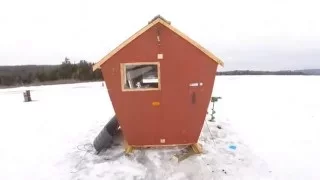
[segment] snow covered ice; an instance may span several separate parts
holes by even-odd
[[[130,156],[124,156],[121,142],[99,155],[95,155],[89,145],[114,113],[106,88],[101,86],[101,82],[60,85],[0,89],[0,179],[7,180],[69,180],[130,179],[166,179],[170,180],[201,179],[207,180],[216,179],[226,180],[241,179],[247,180],[256,179],[298,180],[302,179],[315,180],[320,179],[319,165],[320,159],[320,121],[320,77],[314,76],[217,76],[214,89],[214,95],[223,97],[215,104],[216,116],[216,122],[205,121],[199,141],[203,145],[204,153],[200,155],[194,155],[179,163],[171,159],[173,155],[179,151],[179,147],[156,149],[149,149],[135,150]],[[32,102],[24,103],[22,92],[27,89],[31,89]],[[230,149],[229,145],[235,145],[237,149]],[[220,125],[223,129],[218,129],[216,125]]]

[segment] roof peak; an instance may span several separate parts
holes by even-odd
[[[145,26],[126,40],[119,45],[105,56],[98,62],[93,66],[93,71],[99,68],[101,68],[101,65],[105,63],[108,59],[114,55],[120,50],[126,46],[146,31],[155,25],[155,24],[160,23],[168,28],[179,36],[181,37],[193,45],[213,60],[222,66],[224,66],[224,64],[222,60],[221,60],[209,51],[193,40],[186,35],[179,31],[179,30],[172,26],[170,21],[168,21],[160,15],[157,15]]]
[[[167,20],[162,16],[159,14],[156,16],[150,21],[147,23],[149,24],[153,22],[158,19],[160,19],[169,24],[171,24],[171,22]]]

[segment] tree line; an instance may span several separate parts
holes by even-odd
[[[102,74],[100,69],[93,72],[92,67],[94,63],[87,62],[86,60],[82,60],[78,63],[71,63],[69,59],[65,57],[65,60],[59,65],[36,65],[14,66],[0,66],[0,86],[13,86],[26,85],[34,83],[50,82],[62,80],[88,81],[93,81],[102,80]]]
[[[291,70],[285,71],[259,71],[243,70],[234,70],[236,71],[231,71],[217,72],[217,75],[309,75],[301,71],[289,71]]]
[[[15,86],[26,85],[34,83],[38,83],[40,84],[45,82],[48,84],[56,82],[55,85],[63,80],[67,83],[71,81],[94,81],[103,80],[100,68],[93,72],[92,67],[94,63],[87,62],[86,60],[82,60],[78,63],[71,63],[70,59],[66,57],[63,62],[59,65],[34,65],[12,66],[0,66],[0,86]],[[229,71],[217,72],[217,75],[311,75],[306,72],[302,71],[262,71],[240,70],[236,70],[234,71]]]

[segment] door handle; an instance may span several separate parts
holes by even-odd
[[[194,91],[192,94],[191,100],[192,98],[192,104],[195,104],[196,102],[196,93]]]

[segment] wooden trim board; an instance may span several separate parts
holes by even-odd
[[[134,149],[141,148],[166,148],[178,146],[186,146],[192,149],[192,151],[196,154],[202,154],[203,152],[203,150],[201,144],[197,143],[180,144],[161,145],[128,145],[126,141],[125,142],[125,153],[127,154],[132,153]]]
[[[163,148],[167,147],[182,146],[188,146],[193,144],[195,143],[188,143],[184,144],[166,144],[150,145],[129,145],[136,148]]]

